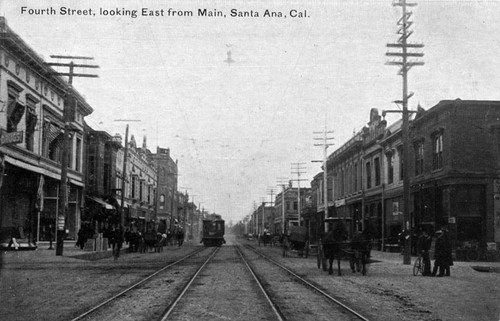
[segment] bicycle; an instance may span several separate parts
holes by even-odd
[[[475,247],[477,248],[471,248],[466,251],[466,257],[468,261],[477,261],[492,262],[499,261],[500,256],[498,252],[494,250],[489,250],[486,248]]]
[[[415,261],[413,268],[413,275],[416,276],[419,274],[419,273],[423,275],[424,270],[424,266],[423,259],[422,255],[419,255],[417,259]]]
[[[471,241],[467,241],[463,242],[459,248],[458,248],[461,252],[464,259],[468,261],[496,261],[498,254],[497,250],[492,250],[488,249],[485,245],[480,246],[477,240],[473,240]]]

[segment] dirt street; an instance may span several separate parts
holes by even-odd
[[[402,265],[402,258],[398,253],[372,252],[372,259],[376,261],[370,264],[367,277],[351,273],[348,262],[342,262],[343,276],[330,275],[316,267],[316,257],[300,258],[294,252],[289,258],[282,258],[280,248],[260,247],[265,252],[320,286],[333,292],[346,303],[357,307],[372,320],[422,320],[431,321],[444,320],[500,320],[500,273],[487,273],[474,271],[471,267],[482,263],[456,262],[451,271],[451,277],[435,278],[412,275],[412,266]],[[53,251],[41,248],[36,251],[8,252],[1,253],[0,288],[1,297],[0,314],[3,320],[33,320],[33,315],[38,320],[67,320],[83,307],[100,301],[153,271],[168,260],[179,258],[199,245],[187,243],[182,247],[166,247],[162,253],[124,254],[116,262],[110,257],[92,261],[81,259],[84,252],[73,248],[65,249],[65,257],[56,257]],[[481,265],[492,266],[500,271],[500,263],[485,263]],[[227,294],[228,301],[237,296],[234,289]],[[257,241],[237,240],[258,247]],[[228,236],[228,245],[235,240]]]

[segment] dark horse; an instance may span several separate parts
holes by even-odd
[[[329,262],[329,274],[333,274],[333,269],[332,267],[334,258],[337,257],[338,267],[338,275],[341,275],[340,262],[342,255],[342,246],[343,242],[347,237],[347,233],[345,229],[342,224],[338,223],[335,229],[332,229],[330,224],[329,226],[329,230],[325,236],[322,243],[323,251],[325,258],[327,258]]]
[[[370,240],[366,235],[366,233],[362,233],[358,232],[352,239],[350,243],[352,252],[350,264],[352,272],[355,273],[356,271],[362,273],[362,275],[366,275],[366,266],[368,259],[371,246]]]

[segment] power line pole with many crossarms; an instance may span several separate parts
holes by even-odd
[[[46,63],[50,66],[67,67],[69,68],[69,72],[65,73],[56,72],[55,74],[61,76],[68,76],[68,88],[65,94],[63,115],[64,119],[64,130],[61,166],[60,192],[57,221],[56,246],[56,256],[63,256],[66,219],[68,203],[68,185],[67,178],[69,158],[69,139],[71,123],[76,121],[77,103],[76,97],[73,94],[72,89],[73,77],[86,77],[97,78],[97,75],[75,73],[73,68],[99,68],[99,66],[82,64],[76,64],[72,61],[76,59],[92,60],[92,57],[72,56],[51,55],[50,58],[61,59],[70,59],[70,63]]]

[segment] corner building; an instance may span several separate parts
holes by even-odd
[[[424,228],[434,231],[446,225],[450,231],[454,248],[459,259],[461,249],[468,243],[475,242],[484,247],[488,245],[499,246],[500,239],[500,101],[475,101],[458,99],[442,101],[427,111],[419,106],[410,123],[409,164],[403,164],[401,120],[388,126],[375,108],[371,110],[369,124],[329,156],[327,166],[328,180],[333,179],[334,190],[328,189],[328,197],[334,197],[334,206],[329,211],[329,216],[345,219],[351,231],[369,227],[375,238],[375,246],[381,250],[397,243],[397,235],[403,228],[403,178],[406,173],[410,179],[410,224],[417,235]],[[321,181],[315,187],[321,196]]]
[[[56,75],[56,71],[48,66],[45,61],[8,26],[5,18],[0,17],[0,125],[2,140],[0,149],[0,236],[2,240],[8,238],[14,233],[24,243],[32,243],[38,239],[45,240],[51,232],[55,232],[60,195],[61,166],[64,137],[63,131],[65,124],[63,117],[64,108],[70,107],[65,100],[68,95],[76,98],[76,107],[69,123],[68,184],[68,209],[64,223],[68,238],[75,238],[80,219],[84,184],[82,158],[84,139],[83,118],[92,113],[93,109],[75,89],[69,87],[66,80]]]

